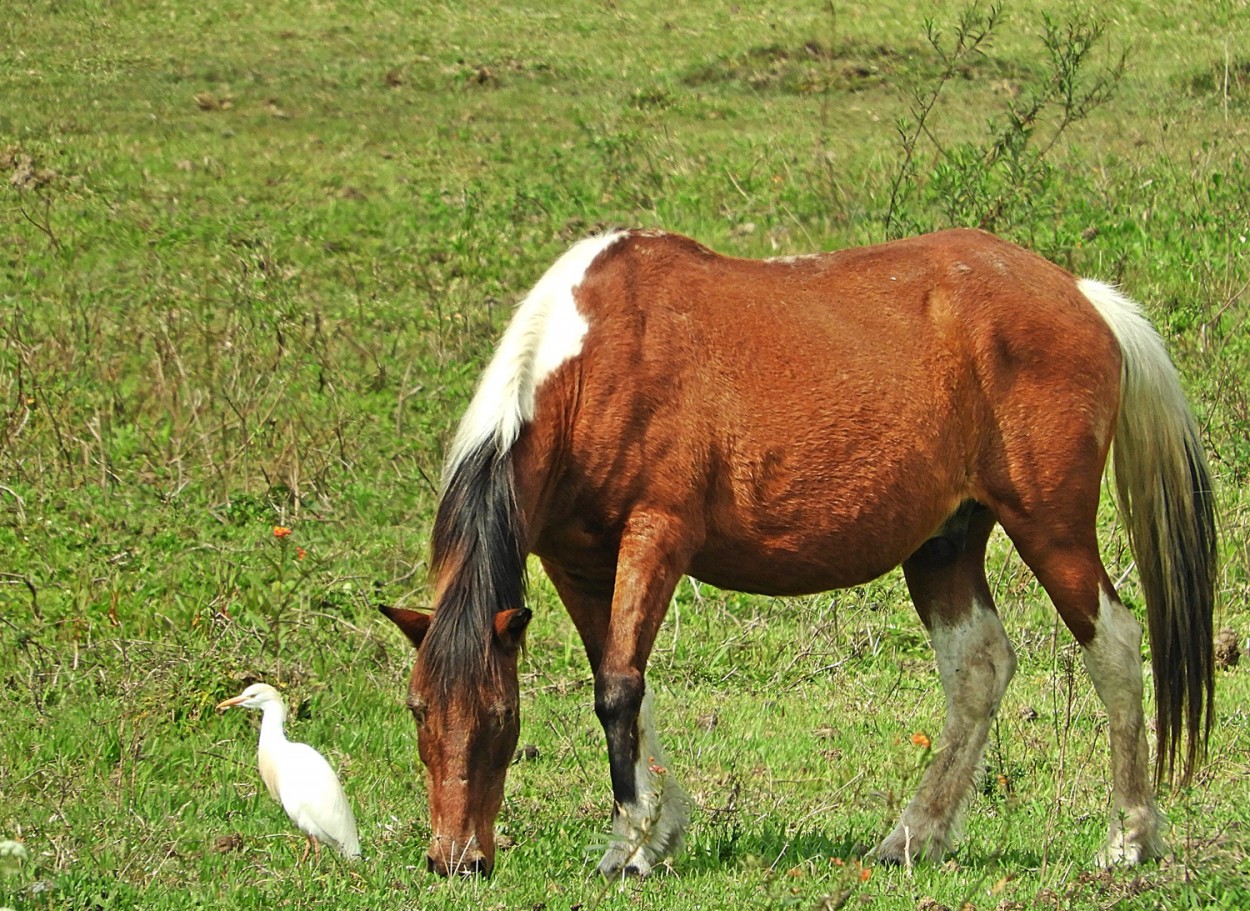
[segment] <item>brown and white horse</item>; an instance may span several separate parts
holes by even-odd
[[[723,257],[682,236],[633,230],[577,243],[553,265],[519,307],[481,381],[449,453],[433,536],[434,613],[386,610],[419,649],[407,693],[427,777],[433,836],[427,863],[437,873],[492,872],[495,823],[519,730],[517,657],[531,613],[524,607],[526,555],[537,554],[581,635],[594,677],[595,708],[606,735],[614,803],[614,841],[599,865],[603,874],[646,873],[679,846],[688,803],[663,765],[645,679],[648,657],[678,581],[686,573],[724,588],[779,596],[862,584],[901,564],[911,596],[932,641],[948,708],[945,726],[917,793],[876,853],[881,860],[939,859],[951,849],[955,816],[971,789],[994,713],[1017,664],[983,572],[986,542],[1000,523],[1076,638],[1109,721],[1113,788],[1109,837],[1099,863],[1135,863],[1166,851],[1154,799],[1143,716],[1140,624],[1121,602],[1100,560],[1095,528],[1101,477],[1113,447],[1117,494],[1145,594],[1158,710],[1158,778],[1189,773],[1204,752],[1213,714],[1212,626],[1216,538],[1210,475],[1195,424],[1164,346],[1136,305],[1106,285],[1081,279],[1017,246],[975,230],[954,230],[860,249],[764,262]]]

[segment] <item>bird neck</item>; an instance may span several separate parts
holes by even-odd
[[[280,702],[270,702],[263,707],[260,737],[261,742],[272,742],[285,741],[284,724],[287,714],[285,706]]]

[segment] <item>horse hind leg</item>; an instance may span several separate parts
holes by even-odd
[[[1082,645],[1086,668],[1107,711],[1110,735],[1113,788],[1113,805],[1106,846],[1096,856],[1099,866],[1130,865],[1165,855],[1169,849],[1160,833],[1161,817],[1155,805],[1148,769],[1149,765],[1142,701],[1141,640],[1143,630],[1132,613],[1113,595],[1109,581],[1105,589],[1100,589],[1098,614],[1095,620],[1093,639]]]
[[[1016,667],[1016,658],[994,606],[983,569],[986,542],[995,522],[991,512],[971,502],[961,509],[939,533],[902,564],[907,584],[918,612],[931,637],[946,702],[946,721],[919,787],[894,829],[875,850],[881,861],[906,864],[915,859],[941,860],[952,848],[958,815],[971,792],[997,708]]]
[[[1054,603],[1063,620],[1082,648],[1085,665],[1108,718],[1113,789],[1108,841],[1095,860],[1101,866],[1136,863],[1165,855],[1169,849],[1160,833],[1161,819],[1154,800],[1145,730],[1141,646],[1142,626],[1119,600],[1099,558],[1092,514],[1086,523],[1065,523],[1085,529],[1083,534],[1057,524],[1055,520],[1018,523],[1004,516],[1004,527]]]

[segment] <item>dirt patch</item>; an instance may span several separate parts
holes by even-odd
[[[797,47],[774,45],[753,48],[735,56],[722,58],[696,68],[685,75],[683,82],[691,86],[730,85],[757,91],[790,94],[808,94],[836,86],[844,91],[857,91],[884,83],[897,72],[905,56],[898,51],[885,46],[869,47],[840,46],[834,50],[814,40]]]
[[[685,84],[696,87],[726,86],[782,94],[810,94],[828,91],[857,92],[898,83],[905,80],[925,79],[940,73],[941,62],[931,47],[917,45],[898,47],[862,42],[843,42],[831,47],[815,39],[794,47],[771,45],[753,48],[736,55],[724,57],[690,70],[682,79]],[[1025,78],[1024,67],[980,55],[963,64],[956,75],[966,79]]]
[[[1215,100],[1242,107],[1250,105],[1250,59],[1224,60],[1220,59],[1208,63],[1182,76],[1179,82],[1187,94],[1196,97],[1209,97],[1214,96]]]

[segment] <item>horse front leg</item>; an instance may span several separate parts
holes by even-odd
[[[697,536],[670,515],[647,513],[632,516],[620,545],[611,610],[595,678],[595,709],[606,736],[614,803],[612,843],[598,866],[603,876],[630,875],[644,876],[679,849],[688,820],[689,801],[670,773],[659,744],[645,672],[654,641]]]
[[[623,875],[646,877],[654,867],[673,855],[680,849],[689,816],[689,800],[668,769],[660,747],[652,713],[651,694],[644,691],[637,710],[631,712],[622,702],[596,697],[596,708],[607,736],[614,801],[612,840],[598,867],[601,874],[608,877]]]
[[[634,679],[632,675],[610,675],[601,671],[612,611],[614,579],[591,579],[544,559],[544,567],[580,634],[595,680],[596,708],[607,737],[614,798],[613,842],[598,868],[607,876],[620,874],[645,875],[654,863],[677,850],[685,823],[685,805],[679,788],[668,773],[661,753],[652,713],[652,702],[643,678]]]

